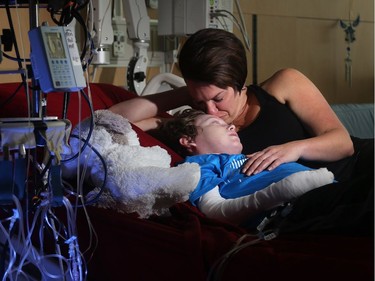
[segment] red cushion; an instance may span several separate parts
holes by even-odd
[[[3,84],[0,84],[0,118],[9,117],[27,117],[28,115],[27,105],[27,101],[24,88],[20,83],[7,83]],[[21,87],[18,89],[19,85]]]
[[[9,117],[28,117],[27,102],[24,86],[19,88],[20,83],[6,83],[0,85],[0,118]],[[84,89],[85,96],[91,97],[93,110],[106,109],[119,102],[130,99],[136,96],[136,95],[120,87],[109,84],[97,83],[91,83],[89,88]],[[90,116],[91,112],[90,108],[83,95],[75,92],[70,94],[69,102],[67,108],[66,119],[70,119],[73,127],[80,121]],[[56,116],[63,119],[63,113],[64,93],[58,92],[51,92],[46,95],[47,107],[46,116]],[[181,156],[160,141],[133,125],[134,129],[137,133],[142,146],[153,146],[158,145],[166,149],[172,158],[172,165],[182,160]],[[29,94],[32,94],[31,89]]]
[[[100,109],[106,109],[110,107],[114,104],[131,98],[135,96],[135,95],[128,91],[122,88],[113,85],[107,84],[94,84],[94,83],[90,85],[90,88],[86,88],[84,91],[86,95],[91,97],[93,109],[95,110]],[[86,100],[82,96],[80,100],[78,93],[72,93],[70,98],[69,103],[67,114],[67,118],[72,122],[73,126],[77,124],[80,121],[78,109],[81,108],[81,120],[87,117],[91,114],[89,105]],[[49,93],[47,97],[47,116],[57,116],[60,118],[62,117],[63,101],[64,94],[60,93]]]
[[[20,84],[18,83],[6,83],[4,84],[0,84],[0,117],[28,117],[27,100],[24,87],[18,88]],[[129,92],[122,88],[108,84],[98,84],[92,83],[89,88],[83,89],[87,96],[91,96],[92,104],[94,110],[108,108],[114,104],[131,98],[135,96],[133,93]],[[81,120],[89,116],[90,114],[90,108],[84,97],[76,92],[70,94],[69,103],[67,113],[67,117],[71,122],[74,127],[79,121],[79,107],[81,110]],[[64,93],[58,92],[52,92],[45,95],[47,103],[47,109],[46,116],[56,116],[59,118],[63,118],[63,109]],[[28,94],[32,95],[32,90],[30,89]]]

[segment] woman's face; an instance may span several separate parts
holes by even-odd
[[[216,116],[224,120],[227,124],[231,124],[241,114],[246,103],[246,95],[240,95],[240,93],[235,92],[234,88],[230,87],[223,89],[211,84],[210,84],[188,80],[186,83],[190,94],[195,102],[196,108],[204,111],[209,114]]]
[[[195,125],[197,129],[197,134],[193,141],[194,150],[194,154],[205,154],[218,153],[237,154],[241,153],[242,149],[242,145],[237,133],[236,133],[234,125],[229,125],[222,119],[212,115],[206,114],[197,117],[195,121]]]

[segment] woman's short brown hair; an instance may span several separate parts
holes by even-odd
[[[233,33],[220,29],[207,28],[198,31],[189,37],[183,46],[178,56],[180,70],[184,79],[212,84],[220,88],[225,89],[230,86],[239,92],[245,84],[247,76],[247,65],[246,52],[243,44]]]

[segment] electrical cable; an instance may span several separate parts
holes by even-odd
[[[62,8],[56,10],[52,5],[51,5],[47,7],[47,11],[49,11],[51,18],[52,19],[54,23],[60,26],[65,26],[71,23],[71,22],[74,18],[73,13],[80,10],[86,6],[89,2],[90,1],[86,1],[81,5],[77,2],[79,1],[65,1],[65,6],[64,4]],[[59,15],[60,17],[58,20],[55,15]]]
[[[87,247],[83,252],[86,257],[91,249],[90,255],[88,258],[88,263],[92,259],[95,251],[98,246],[99,242],[98,236],[91,222],[90,216],[89,216],[87,208],[86,209],[87,201],[86,204],[82,204],[82,208],[80,208],[84,213],[87,222],[89,241]],[[77,189],[79,194],[84,194],[83,189],[84,174],[87,169],[88,165],[86,160],[83,166],[84,172],[81,179],[79,178],[81,174],[80,171],[80,165],[77,166],[77,183],[78,189]],[[86,79],[88,82],[87,91],[88,89],[88,96],[89,100],[92,100],[90,83],[90,79],[88,71],[85,71]],[[82,118],[81,106],[79,106],[79,110],[78,112],[79,120],[83,119]],[[81,96],[79,96],[79,105],[81,104]],[[79,125],[79,135],[81,135],[81,128]],[[103,182],[103,189],[106,182]],[[80,196],[76,199],[81,198]],[[107,173],[105,171],[105,176]],[[78,209],[76,207],[76,212]]]
[[[88,166],[88,164],[89,156],[84,163],[82,171],[82,174],[79,173],[80,171],[81,166],[78,160],[77,171],[77,175],[82,175],[81,178],[77,177],[78,189],[79,194],[84,194],[83,185],[84,187],[84,180],[86,177],[86,173]],[[91,89],[90,85],[89,83],[87,88],[88,92],[88,99],[92,102]],[[95,126],[94,117],[94,112],[91,112],[91,116],[92,120],[90,120],[94,123],[93,126]],[[86,136],[88,143],[93,136],[88,137],[90,136]],[[79,134],[81,137],[81,127],[79,122]],[[80,119],[82,118],[81,114],[82,114],[81,110],[81,106],[80,109],[79,113]],[[77,202],[76,202],[78,205],[78,199],[82,199],[84,197],[77,197]],[[92,151],[93,150],[91,150],[88,155],[91,155]],[[79,152],[79,156],[81,156],[82,152]],[[86,75],[88,75],[87,73],[86,71]],[[81,159],[81,157],[78,158]]]
[[[2,231],[4,235],[0,235],[1,239],[6,239],[8,245],[9,253],[9,257],[8,265],[4,272],[2,276],[2,281],[9,280],[13,280],[11,273],[13,272],[14,265],[16,264],[17,258],[17,246],[15,245],[20,245],[25,239],[24,230],[22,222],[22,208],[20,203],[17,197],[13,194],[13,200],[15,207],[13,210],[13,215],[5,220],[0,221],[0,234]],[[12,239],[13,231],[16,227],[18,224],[18,237]],[[4,221],[10,221],[9,223],[8,232],[3,225]],[[11,279],[7,279],[8,276]]]
[[[223,20],[219,17],[216,17],[216,18],[220,24],[223,28],[224,30],[229,31],[229,28],[225,20]]]
[[[80,58],[81,60],[82,61],[83,61],[85,56],[86,56],[87,48],[87,43],[89,36],[86,25],[85,24],[84,20],[81,15],[78,11],[75,10],[72,12],[73,16],[81,26],[83,28],[84,40],[83,47]]]
[[[81,148],[80,151],[71,157],[66,159],[62,159],[61,161],[62,163],[66,163],[75,159],[79,156],[79,154],[83,152],[88,145],[88,143],[91,137],[94,127],[94,122],[93,118],[94,114],[94,111],[92,103],[88,97],[84,92],[83,90],[80,90],[80,92],[83,96],[87,102],[89,106],[91,114],[90,117],[90,126],[88,134],[86,138],[86,141]]]
[[[41,194],[43,197],[42,202],[35,212],[33,221],[30,228],[27,231],[28,235],[13,245],[22,245],[23,249],[19,253],[21,259],[18,265],[13,263],[9,272],[9,274],[17,273],[16,276],[18,278],[25,274],[23,268],[32,263],[37,267],[44,278],[41,280],[60,279],[68,274],[72,274],[74,263],[79,269],[79,277],[71,280],[83,280],[82,265],[87,266],[79,252],[79,248],[77,242],[74,243],[73,255],[68,258],[62,256],[61,252],[57,251],[57,254],[44,254],[43,245],[46,242],[43,234],[47,229],[51,229],[57,246],[59,246],[60,241],[67,241],[76,233],[75,224],[75,220],[72,209],[69,202],[65,197],[63,200],[67,210],[67,219],[68,227],[66,228],[53,213],[51,209],[52,192],[48,191]],[[37,251],[31,244],[31,238],[36,228],[36,222],[39,217],[42,222],[39,228],[40,246],[41,250]],[[52,259],[56,259],[60,265],[60,270],[56,271],[58,267],[54,267],[55,272],[51,272],[52,268],[50,267]],[[55,228],[57,224],[60,228]],[[65,229],[64,233],[60,232]]]
[[[68,214],[68,231],[61,235],[61,230],[57,230],[53,221],[57,221],[58,225],[64,225],[54,216],[47,216],[48,212],[51,215],[50,192],[46,192],[43,196],[45,196],[41,205],[34,214],[34,218],[30,228],[24,230],[22,215],[22,208],[16,197],[13,198],[16,206],[14,210],[14,215],[8,219],[18,223],[18,238],[12,238],[11,231],[15,228],[10,225],[8,232],[3,225],[4,220],[0,222],[0,232],[6,233],[0,237],[5,237],[8,241],[10,251],[9,254],[9,263],[2,280],[20,280],[18,279],[26,280],[29,274],[24,271],[29,264],[33,264],[39,271],[43,278],[40,280],[52,280],[50,278],[62,280],[64,275],[65,276],[73,271],[71,262],[77,260],[76,265],[78,265],[81,273],[79,277],[71,280],[83,280],[82,268],[82,264],[86,266],[86,262],[82,261],[83,256],[80,255],[78,245],[74,244],[74,251],[75,255],[70,255],[69,259],[59,254],[44,254],[43,245],[45,243],[44,236],[41,234],[45,231],[48,224],[57,237],[61,237],[66,242],[76,230],[73,221],[75,221],[71,214],[73,214],[71,207],[67,206]],[[41,223],[39,230],[40,244],[42,251],[38,251],[33,247],[31,239],[36,228],[38,218],[48,223],[46,224]],[[62,266],[59,273],[53,263],[52,258],[57,260]],[[48,217],[53,218],[52,223],[49,223]],[[66,198],[65,205],[69,203]],[[54,272],[50,271],[54,268]],[[17,253],[20,258],[17,258]]]
[[[235,0],[236,7],[239,15],[240,17],[241,25],[243,29],[243,33],[244,39],[249,50],[250,50],[250,43],[246,27],[245,21],[243,17],[243,13],[240,5],[239,0]]]
[[[219,258],[213,265],[210,269],[207,280],[210,281],[217,281],[221,280],[221,277],[227,265],[235,255],[236,254],[247,247],[252,246],[261,242],[263,239],[260,238],[241,244],[243,240],[249,236],[253,236],[252,235],[246,234],[244,236],[240,237],[236,244],[235,244],[233,248]]]
[[[95,45],[94,44],[93,37],[95,36],[94,25],[94,17],[92,1],[89,1],[87,10],[86,21],[84,24],[86,31],[88,39],[87,40],[88,52],[85,54],[89,57],[87,59],[83,58],[85,62],[85,66],[84,70],[87,70],[89,65],[91,65],[91,63],[94,58]],[[94,65],[95,69],[96,65]]]
[[[70,99],[70,92],[64,92],[63,105],[62,115],[62,119],[67,119],[67,114],[68,106]]]
[[[111,1],[108,1],[108,3],[103,15],[103,17],[104,19],[107,13],[111,13]],[[100,45],[102,35],[103,35],[101,31],[99,34],[99,39],[98,37],[97,41]],[[100,24],[99,30],[103,30],[103,25],[105,21],[103,19]],[[94,28],[95,30],[95,27]]]
[[[4,267],[2,275],[0,277],[2,277],[1,281],[5,281],[8,279],[6,279],[8,275],[16,261],[16,252],[14,248],[8,232],[5,228],[1,222],[0,223],[0,233],[2,233],[1,238],[2,236],[4,240],[5,238],[5,242],[8,246],[9,252],[8,260],[8,264],[7,267]],[[4,257],[6,256],[4,252]]]
[[[73,267],[70,271],[71,274],[73,274],[73,280],[82,280],[82,261],[78,243],[77,242],[77,235],[76,224],[70,223],[68,223],[68,239],[64,242],[69,245],[69,251],[70,259],[72,262],[72,267]],[[67,216],[70,220],[69,219],[70,222],[74,221],[75,223],[76,219],[76,215],[78,215],[74,212],[72,207],[68,199],[64,197],[63,202],[66,208],[67,212]]]
[[[233,23],[234,23],[241,33],[241,35],[243,34],[243,30],[240,24],[237,19],[233,14],[226,10],[216,10],[212,15],[213,17],[219,20],[220,18],[221,17],[229,19]],[[229,15],[230,17],[227,16]]]
[[[280,226],[287,215],[292,211],[293,205],[291,201],[276,208],[259,223],[257,227],[257,234],[245,234],[238,239],[235,244],[228,252],[223,255],[214,263],[209,272],[208,277],[209,275],[208,281],[215,281],[220,280],[227,265],[236,254],[246,248],[252,246],[261,242],[262,241],[267,241],[271,240],[275,238],[279,235],[280,231]],[[244,240],[249,237],[257,238],[247,242],[243,243]]]
[[[55,244],[55,251],[57,252],[57,256],[62,256],[61,254],[61,250],[59,240],[59,233],[60,232],[56,231],[56,227],[53,219],[51,219],[50,224],[50,226],[52,230],[55,234],[54,236]],[[64,273],[63,276],[65,275],[64,270],[62,259],[58,259],[58,263],[60,267],[61,271],[61,273]],[[56,278],[55,276],[51,276],[51,274],[48,274],[48,277],[52,278]],[[67,218],[68,223],[70,222],[70,218]],[[48,218],[46,216],[46,221],[49,222]],[[75,279],[78,280],[80,279]]]
[[[1,51],[1,52],[3,56],[4,57],[10,60],[15,61],[25,61],[29,62],[31,61],[30,59],[20,58],[14,57],[9,55],[3,51]]]
[[[7,251],[10,251],[10,243],[8,239],[5,240],[7,241],[1,241],[0,239],[0,245],[2,245],[2,247],[0,250],[2,250],[2,254],[0,256],[0,277],[6,276],[5,275],[5,267],[6,263]],[[7,231],[6,231],[4,226],[2,226],[2,223],[9,221],[14,220],[14,211],[13,214],[8,217],[2,220],[0,220],[0,225],[1,225],[0,229],[0,233],[4,231],[4,235],[1,235],[0,237],[11,237],[11,233],[13,229],[11,226],[11,221],[10,223],[9,230],[9,234],[7,234]]]
[[[104,190],[107,179],[107,168],[106,163],[104,159],[96,148],[92,146],[89,142],[92,136],[90,133],[84,138],[77,135],[73,134],[69,137],[78,139],[83,142],[84,146],[89,146],[93,152],[97,155],[102,164],[104,172],[104,176],[102,184],[99,188],[99,192],[95,197],[88,201],[81,204],[76,202],[75,206],[79,207],[83,207],[85,205],[90,205],[96,203],[99,199]],[[87,157],[85,164],[83,168],[82,173],[79,170],[80,164],[78,163],[77,167],[78,168],[77,175],[78,175],[77,194],[72,191],[68,192],[72,195],[75,195],[77,199],[83,200],[84,197],[82,196],[84,193],[82,189],[84,183],[83,181],[85,178],[85,174],[87,167],[87,163],[90,157]],[[93,118],[94,120],[94,113],[92,109],[90,119],[90,131],[93,132],[94,123]],[[86,96],[86,100],[91,104],[91,90],[88,85],[88,96]],[[83,147],[76,153],[77,157],[81,155],[83,151]],[[81,118],[81,114],[79,111],[79,119]],[[79,163],[81,157],[79,157],[78,160]]]
[[[27,67],[26,62],[26,56],[23,39],[24,37],[22,33],[21,23],[17,1],[18,0],[15,0],[16,6],[16,12],[18,23],[19,37],[21,41],[21,43],[22,55],[23,59],[20,58],[20,56],[19,52],[16,52],[17,56],[18,60],[19,58],[18,65],[22,65],[21,61],[23,61],[23,68],[24,72],[21,75],[22,80],[24,83],[25,90],[27,103],[28,113],[28,117],[30,117],[31,113],[31,102],[32,100],[29,93],[29,90],[27,82],[29,79]],[[16,50],[17,43],[15,38],[14,37],[15,42],[14,44]],[[18,46],[17,49],[18,51]]]
[[[7,257],[6,253],[8,248],[9,248],[9,243],[10,242],[6,241],[5,242],[3,245],[0,241],[0,277],[4,275],[6,257]]]
[[[34,192],[33,196],[34,196],[38,197],[40,193],[44,191],[46,187],[47,186],[43,183],[50,168],[52,164],[52,158],[50,154],[46,160],[45,164],[39,164],[36,160],[35,162],[36,156],[36,150],[33,150],[34,154],[33,160],[34,166],[33,164],[34,172],[33,170],[32,176],[27,177],[27,182],[33,182],[34,184]],[[28,200],[25,201],[28,202]]]
[[[6,12],[10,29],[11,30],[11,34],[14,45],[16,55],[19,69],[22,69],[21,58],[17,42],[14,30],[15,30],[14,27],[12,18],[9,4],[9,0],[6,0],[5,2]],[[26,78],[24,73],[21,73],[21,75],[22,81],[26,83]],[[17,0],[16,3],[16,11],[18,14],[18,9]]]
[[[97,149],[89,143],[87,144],[98,157],[102,163],[104,174],[104,176],[101,187],[99,188],[100,190],[96,196],[92,199],[89,201],[87,201],[85,205],[91,205],[97,202],[99,199],[104,190],[107,179],[107,174],[108,172],[106,163],[104,159]],[[87,140],[77,135],[72,134],[71,137],[77,138],[85,143],[87,143]],[[77,206],[81,207],[84,205],[78,205]],[[74,193],[70,193],[73,194],[74,196]]]
[[[23,239],[22,248],[19,254],[20,256],[20,260],[17,266],[17,275],[19,275],[27,260],[31,254],[35,259],[37,256],[33,248],[31,237],[34,231],[38,217],[41,212],[41,208],[37,208],[30,228],[27,229],[27,234],[25,238]],[[20,218],[20,223],[22,226],[22,221]]]
[[[226,10],[217,9],[213,15],[215,17],[216,17],[220,16],[228,18],[228,14],[230,17],[229,19],[236,25],[240,32],[244,40],[247,50],[250,51],[251,49],[251,43],[244,25],[239,23],[237,18],[234,15],[234,14]],[[225,14],[222,14],[223,13]]]
[[[87,0],[81,5],[76,1],[68,1],[62,9],[56,10],[51,6],[47,8],[54,23],[60,26],[66,26],[70,24],[74,19],[78,22],[83,29],[84,41],[83,39],[82,50],[80,56],[81,61],[84,62],[82,66],[84,71],[85,71],[91,61],[90,59],[85,63],[85,58],[87,51],[88,40],[91,39],[90,35],[87,30],[87,27],[82,16],[79,11],[85,7],[91,1]],[[59,15],[61,18],[57,19],[56,15]]]

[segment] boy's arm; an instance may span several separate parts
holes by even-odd
[[[233,199],[226,199],[221,196],[217,187],[204,194],[198,201],[197,206],[205,215],[212,218],[224,220],[233,223],[240,224],[244,222],[252,216],[264,211],[272,209],[284,203],[292,200],[313,189],[333,182],[334,178],[333,174],[325,168],[322,168],[317,170],[305,171],[295,173],[278,182],[274,183],[263,189],[249,195]]]

